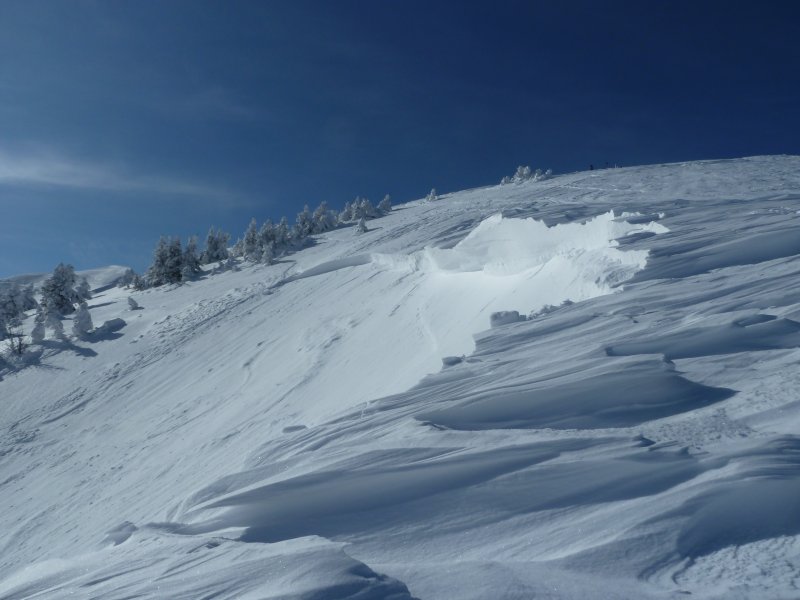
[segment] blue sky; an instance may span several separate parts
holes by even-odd
[[[139,2],[3,0],[0,4],[0,276],[51,269],[62,260],[83,269],[113,263],[144,269],[159,235],[203,235],[211,224],[240,235],[250,218],[294,217],[305,202],[314,206],[324,199],[338,208],[358,194],[378,200],[389,192],[397,203],[425,195],[432,186],[443,192],[494,183],[523,163],[564,173],[610,162],[622,165],[800,152],[800,2],[470,2],[400,1]]]

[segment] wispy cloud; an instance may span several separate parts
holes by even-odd
[[[170,196],[190,196],[206,199],[220,199],[233,200],[237,195],[230,190],[196,181],[157,174],[141,173],[115,165],[70,158],[49,148],[29,147],[14,150],[0,147],[0,185],[35,187],[57,187],[127,193],[139,192]]]

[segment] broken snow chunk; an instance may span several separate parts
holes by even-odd
[[[526,316],[521,316],[518,311],[499,311],[491,314],[490,319],[490,326],[493,328],[508,324],[526,320]]]
[[[126,322],[120,318],[115,318],[104,322],[102,326],[98,327],[95,331],[99,333],[111,333],[116,332],[126,326]]]
[[[463,356],[448,356],[442,358],[442,363],[444,367],[453,366],[463,362],[465,357]]]

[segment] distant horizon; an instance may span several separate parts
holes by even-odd
[[[139,268],[134,264],[111,263],[79,266],[64,260],[57,261],[51,268],[44,270],[4,274],[0,273],[0,281],[10,281],[27,277],[41,278],[46,276],[60,263],[72,265],[78,273],[116,267],[132,268],[138,273],[143,274],[152,259],[152,252],[161,237],[174,237],[170,234],[163,233],[152,240],[152,247],[146,256],[142,257],[138,264]],[[668,162],[625,165],[611,165],[607,167],[594,165],[594,171],[602,171],[610,169],[620,169],[678,165],[686,163],[718,162],[744,160],[763,157],[783,156],[800,158],[800,154],[766,154],[736,157],[710,158],[691,160],[677,160]],[[242,223],[240,230],[223,230],[231,234],[231,245],[243,234],[251,218],[256,218],[259,225],[269,218],[274,222],[286,215],[265,215],[262,219],[254,215]],[[499,180],[494,183],[450,190],[437,190],[440,196],[469,190],[495,187],[500,184]],[[218,226],[212,223],[207,226],[203,232],[191,233],[180,239],[184,241],[194,234],[202,248],[205,236],[209,228]],[[553,172],[553,177],[575,174],[584,172],[589,173],[591,169],[587,169],[564,172]],[[392,201],[395,206],[424,199],[425,193],[421,196],[403,201]],[[329,206],[337,210],[342,209],[342,206]]]

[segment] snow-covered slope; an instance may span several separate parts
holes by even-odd
[[[89,305],[95,324],[122,318],[126,326],[86,341],[46,342],[21,365],[0,362],[0,525],[0,598],[678,598],[797,598],[800,585],[800,406],[800,157],[758,157],[578,173],[543,181],[471,190],[402,206],[359,236],[347,228],[318,237],[316,244],[271,266],[245,266],[175,288],[132,293],[142,310],[129,311],[126,290],[102,290]]]

